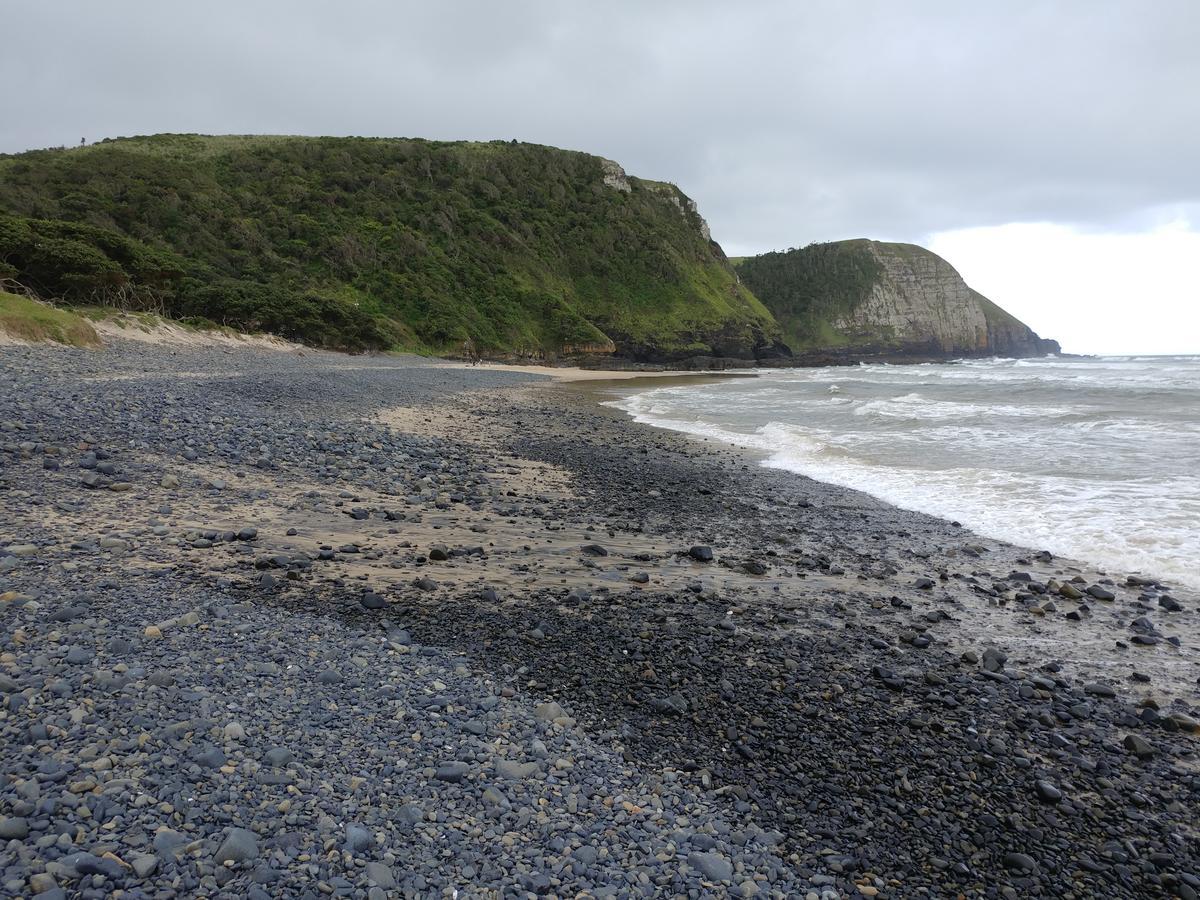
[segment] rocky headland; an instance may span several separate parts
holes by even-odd
[[[737,267],[741,279],[764,303],[783,327],[784,339],[794,354],[788,365],[828,365],[869,361],[912,362],[993,356],[1020,358],[1060,353],[1059,342],[1039,337],[1030,327],[969,286],[947,261],[921,246],[860,239],[816,244],[801,248],[741,259]]]
[[[0,893],[44,897],[596,896],[929,897],[1196,897],[1199,885],[1195,598],[1146,574],[1104,573],[794,475],[762,469],[744,452],[639,426],[595,401],[632,384],[569,383],[419,360],[230,346],[158,346],[115,339],[102,351],[33,347],[0,348],[0,492],[5,508],[0,554]]]

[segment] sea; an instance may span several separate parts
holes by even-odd
[[[764,465],[859,490],[898,506],[957,521],[984,536],[1095,564],[1118,576],[1136,572],[1200,590],[1200,356],[1107,356],[969,360],[925,365],[862,364],[857,366],[769,370],[752,377],[651,387],[610,402],[641,422],[761,451]]]

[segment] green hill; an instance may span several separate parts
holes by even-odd
[[[761,358],[785,354],[774,318],[740,282],[691,202],[676,186],[629,177],[614,163],[586,154],[515,142],[453,143],[396,139],[162,135],[105,141],[88,147],[0,156],[0,275],[59,302],[104,304],[202,319],[331,347],[456,353],[468,346],[489,356],[612,354],[635,360],[677,362],[693,357]]]
[[[1032,329],[965,284],[959,273],[942,258],[918,245],[855,240],[813,244],[808,247],[738,259],[736,269],[744,285],[751,289],[777,318],[785,340],[800,364],[875,359],[905,360],[990,355],[1021,357],[1057,353],[1058,343],[1040,338]]]

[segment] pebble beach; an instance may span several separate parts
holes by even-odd
[[[557,380],[537,371],[462,367],[414,357],[361,357],[224,344],[177,346],[113,339],[104,350],[4,346],[0,360],[0,895],[19,897],[805,897],[1200,897],[1197,596],[1151,576],[1099,570],[1039,550],[984,539],[951,522],[890,506],[861,493],[760,466],[753,453],[640,425],[601,403],[621,382]]]

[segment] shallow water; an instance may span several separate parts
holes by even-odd
[[[911,366],[870,365],[769,371],[756,378],[701,384],[676,384],[640,391],[610,403],[642,422],[765,451],[765,464],[867,492],[896,505],[953,519],[985,535],[1126,572],[1138,571],[1200,589],[1200,357],[1105,357],[1084,359],[982,360]]]

